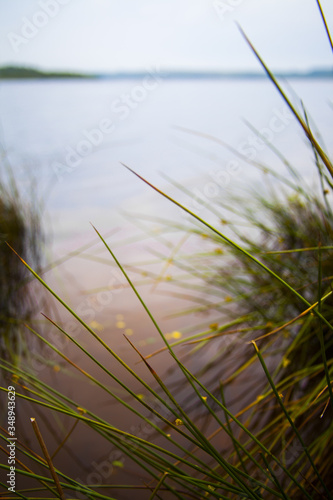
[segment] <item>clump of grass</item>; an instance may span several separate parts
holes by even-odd
[[[26,281],[29,275],[25,269],[17,265],[17,260],[6,243],[16,248],[19,254],[25,259],[38,266],[41,260],[42,238],[42,233],[40,225],[40,218],[36,207],[30,202],[23,201],[11,170],[5,159],[2,160],[3,171],[7,173],[0,181],[0,274],[1,278],[0,283],[0,355],[2,359],[11,359],[18,358],[24,351],[26,347],[22,331],[23,321],[28,320],[32,313],[35,306],[26,285]]]
[[[214,342],[216,349],[215,360],[208,365],[212,375],[210,392],[216,396],[219,392],[219,384],[231,394],[233,386],[241,393],[243,386],[248,394],[233,407],[246,416],[246,427],[260,439],[260,443],[272,451],[288,466],[288,470],[304,485],[305,490],[294,486],[285,472],[279,474],[279,487],[293,498],[304,498],[305,491],[314,499],[325,483],[327,490],[332,490],[331,474],[333,437],[331,419],[332,405],[330,400],[332,373],[332,291],[333,267],[332,250],[333,220],[330,202],[331,186],[329,178],[322,179],[321,190],[310,190],[300,182],[292,192],[283,185],[275,186],[265,197],[254,194],[244,204],[244,197],[225,199],[212,208],[213,213],[226,224],[223,214],[225,207],[237,207],[236,212],[246,226],[246,231],[233,227],[235,239],[225,236],[219,228],[210,224],[158,189],[149,185],[204,225],[205,241],[214,243],[214,250],[206,255],[201,251],[197,258],[191,257],[192,270],[203,268],[203,255],[210,264],[201,275],[208,289],[220,290],[221,299],[205,305],[206,310],[217,309],[224,312],[225,322],[213,324],[189,339],[180,340],[176,344],[195,342],[200,350]],[[252,457],[262,456],[257,441],[249,442],[241,430],[230,456],[236,457],[239,445],[247,446]],[[239,337],[233,354],[226,359],[225,342],[220,340],[229,334]],[[258,466],[241,458],[239,465],[245,461],[247,472],[257,478]],[[255,341],[256,355],[248,349],[239,350],[240,343]],[[258,358],[264,370],[263,377],[258,374]],[[273,475],[276,466],[267,464]],[[201,273],[196,270],[193,275],[197,280]],[[205,369],[201,369],[196,375],[199,379]],[[203,230],[196,226],[193,233]],[[173,250],[173,263],[177,264]],[[183,266],[184,258],[178,263]]]
[[[274,382],[287,410],[296,423],[309,446],[316,451],[316,459],[328,487],[332,489],[331,477],[333,437],[331,419],[332,407],[329,403],[328,379],[332,379],[333,348],[332,319],[332,300],[333,258],[332,251],[333,219],[330,207],[322,203],[313,192],[307,198],[298,193],[282,196],[274,197],[273,193],[264,198],[258,197],[253,211],[247,210],[244,216],[254,231],[249,231],[247,236],[243,235],[243,247],[284,280],[308,302],[307,307],[292,290],[259,269],[256,263],[233,249],[227,266],[219,265],[219,270],[210,280],[235,300],[233,313],[246,317],[246,321],[238,327],[246,332],[243,336],[244,341],[255,339],[270,361]],[[292,429],[286,429],[285,417],[274,401],[267,394],[267,387],[256,411],[251,415],[251,425],[260,429],[261,442],[274,444],[273,448],[278,456],[288,455],[288,449],[294,441]],[[233,373],[251,374],[256,357],[251,358],[248,352],[243,350],[241,354],[233,358]],[[303,467],[300,450],[293,455],[299,471]],[[238,381],[233,374],[225,386]],[[316,316],[314,312],[320,312],[326,322]],[[262,423],[268,420],[272,422],[265,427]]]

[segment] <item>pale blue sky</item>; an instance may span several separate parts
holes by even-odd
[[[0,0],[0,28],[1,40],[0,65],[9,64],[30,65],[46,69],[86,71],[111,71],[144,69],[158,67],[166,69],[242,70],[258,68],[258,64],[240,34],[234,21],[239,22],[272,69],[306,69],[310,67],[332,66],[333,58],[315,0],[58,0]],[[333,0],[321,0],[329,24],[333,30]]]

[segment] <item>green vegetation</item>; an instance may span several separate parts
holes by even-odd
[[[40,219],[37,207],[23,200],[20,194],[10,167],[3,155],[2,168],[7,174],[0,184],[0,318],[0,353],[1,359],[11,360],[15,364],[27,348],[25,330],[23,322],[28,320],[34,309],[35,305],[27,291],[26,282],[29,275],[23,267],[17,265],[17,260],[6,244],[7,243],[15,247],[22,257],[37,266],[40,262],[42,237],[40,225]]]
[[[87,78],[91,76],[85,75],[77,73],[69,72],[49,72],[43,71],[28,67],[11,66],[8,66],[0,68],[0,79],[34,79],[57,78]]]
[[[77,348],[103,376],[99,378],[83,369],[59,349],[55,341],[50,341],[29,324],[26,333],[37,337],[91,384],[143,422],[140,432],[127,432],[101,417],[98,412],[85,409],[76,401],[26,368],[14,366],[9,359],[1,359],[1,368],[13,377],[17,398],[30,403],[37,411],[40,407],[49,420],[65,415],[71,423],[63,431],[62,447],[76,426],[92,431],[120,453],[109,460],[112,467],[122,469],[124,457],[141,468],[147,479],[144,483],[116,485],[110,474],[104,476],[103,484],[81,484],[77,479],[68,477],[60,466],[53,470],[52,457],[42,458],[18,440],[16,446],[21,458],[16,470],[18,485],[21,475],[32,479],[31,489],[18,489],[14,498],[70,498],[107,499],[137,496],[143,486],[144,498],[213,499],[331,499],[333,488],[331,471],[333,465],[332,398],[332,281],[333,277],[332,244],[333,222],[332,216],[333,164],[309,124],[306,113],[299,113],[257,53],[251,46],[269,76],[302,128],[313,150],[315,167],[318,172],[318,190],[308,188],[297,171],[286,160],[289,176],[284,178],[276,170],[266,167],[267,174],[276,178],[266,197],[254,195],[245,207],[241,199],[222,200],[207,207],[216,217],[216,225],[201,217],[136,174],[142,180],[188,215],[194,224],[191,230],[187,225],[184,230],[204,237],[213,250],[204,254],[177,257],[177,246],[171,249],[172,263],[184,270],[197,282],[201,280],[210,299],[201,302],[202,309],[220,311],[222,319],[186,338],[170,343],[123,265],[102,235],[94,228],[102,245],[116,264],[161,338],[178,374],[177,387],[162,378],[150,359],[141,354],[134,342],[128,341],[146,370],[147,378],[126,363],[76,311],[21,257],[22,266],[30,272],[80,326],[105,352],[108,361],[103,363],[58,320],[49,319],[50,328]],[[196,352],[215,345],[215,356],[208,365],[193,371],[178,354],[178,344],[194,342]],[[246,225],[229,225],[235,234],[226,234],[225,209]],[[116,373],[118,364],[141,391],[135,390]],[[179,387],[190,396],[191,405],[183,402],[178,393]],[[235,386],[239,393],[236,406],[231,396]],[[225,340],[232,337],[236,342],[227,346]],[[41,434],[35,424],[34,429],[41,443]],[[204,381],[207,374],[211,374],[211,383]],[[5,448],[7,434],[1,433]],[[17,255],[21,248],[13,242]]]

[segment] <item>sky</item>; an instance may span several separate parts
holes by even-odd
[[[257,49],[273,70],[305,70],[316,67],[332,67],[333,57],[319,12],[316,0],[0,0],[0,65],[25,65],[47,70],[61,70],[95,72],[131,71],[153,69],[176,70],[239,71],[259,69],[258,63],[240,33],[237,23],[241,25]],[[321,0],[329,25],[333,31],[333,0]]]

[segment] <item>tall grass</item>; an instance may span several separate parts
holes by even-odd
[[[1,162],[2,178],[0,182],[0,313],[0,352],[1,358],[14,360],[21,356],[27,347],[23,324],[31,315],[36,305],[30,300],[30,296],[27,292],[26,282],[29,275],[24,267],[17,265],[17,260],[6,244],[6,242],[12,245],[22,257],[28,260],[35,266],[40,266],[42,243],[42,234],[39,211],[37,205],[32,201],[24,200],[19,190],[10,165],[7,160],[4,152],[2,152]]]
[[[212,224],[132,171],[140,179],[188,215],[195,224],[192,232],[204,234],[207,240],[214,243],[214,251],[204,257],[212,263],[201,274],[199,266],[191,265],[191,272],[196,280],[203,277],[206,289],[213,288],[217,298],[203,307],[214,307],[223,312],[225,318],[184,339],[172,343],[160,327],[152,311],[122,263],[105,238],[94,228],[100,241],[147,315],[170,356],[170,362],[178,374],[178,385],[188,393],[191,405],[185,404],[175,387],[161,376],[153,360],[142,354],[133,341],[127,341],[148,374],[143,377],[106,343],[100,336],[26,261],[20,247],[11,240],[12,254],[100,346],[109,359],[103,363],[60,322],[48,317],[50,328],[59,332],[103,373],[101,379],[87,371],[28,323],[25,334],[34,335],[74,370],[143,423],[145,431],[126,432],[98,414],[81,406],[80,402],[59,391],[23,366],[17,367],[3,355],[0,366],[15,380],[17,397],[30,403],[35,410],[42,409],[47,418],[65,415],[68,422],[61,448],[77,424],[94,433],[142,469],[146,478],[145,483],[116,485],[110,476],[103,485],[84,484],[66,474],[45,449],[46,461],[31,446],[18,440],[17,483],[24,477],[31,479],[31,489],[17,488],[15,498],[77,498],[78,494],[90,499],[131,498],[143,492],[145,498],[176,498],[313,499],[332,498],[332,361],[332,237],[333,227],[331,202],[333,164],[309,126],[306,114],[300,115],[252,45],[250,45],[272,81],[296,117],[313,149],[320,189],[318,193],[308,190],[292,169],[293,183],[277,196],[272,189],[268,197],[253,196],[252,205],[244,207],[241,200],[234,199],[234,210],[255,232],[235,230],[234,237],[225,234],[219,225]],[[193,371],[178,353],[177,345],[192,342],[197,351],[215,344],[216,354],[210,365]],[[139,385],[146,398],[116,373],[118,364],[135,386]],[[226,351],[223,338],[236,337],[235,355]],[[234,387],[247,393],[243,399],[231,397]],[[223,201],[210,208],[217,216],[223,208]],[[7,437],[5,429],[1,434],[5,451]],[[118,457],[112,464],[115,468],[122,463]],[[189,268],[180,260],[177,264],[184,270]],[[173,262],[177,265],[175,248],[172,254]],[[231,307],[226,315],[226,298]],[[9,467],[4,463],[1,467],[6,472]],[[211,380],[206,383],[207,372]]]

